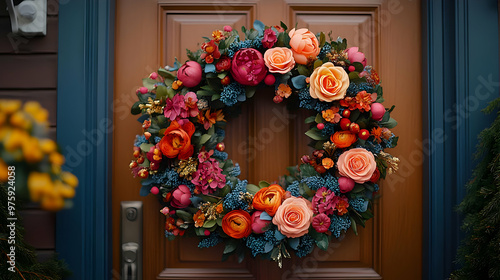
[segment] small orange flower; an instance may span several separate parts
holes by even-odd
[[[332,142],[339,148],[345,148],[351,146],[357,139],[356,135],[348,131],[339,131],[330,136],[331,143]]]
[[[342,216],[348,212],[347,208],[349,207],[349,203],[346,201],[342,199],[339,199],[338,203],[337,201],[336,209],[338,212],[338,214]]]
[[[216,212],[219,214],[223,212],[223,207],[222,202],[220,205],[219,203],[216,207]]]
[[[201,113],[198,116],[198,122],[204,125],[204,128],[207,130],[214,124],[219,121],[224,121],[225,123],[224,115],[221,110],[217,110],[217,111],[211,113],[209,109],[205,111],[205,114]]]
[[[182,85],[183,84],[182,81],[178,80],[177,80],[173,82],[172,85],[172,89],[176,90],[180,88]]]
[[[280,84],[277,89],[276,94],[282,97],[287,98],[291,95],[291,90],[290,86],[289,86],[285,84]]]
[[[332,159],[330,158],[323,158],[322,160],[322,164],[325,169],[329,169],[333,167],[334,165],[334,163]]]
[[[205,217],[204,213],[200,210],[199,210],[194,214],[193,219],[195,222],[195,227],[202,227],[205,221]]]
[[[223,33],[219,30],[216,30],[212,32],[212,36],[217,43],[221,40],[225,38],[224,37]]]
[[[335,107],[335,106],[329,109],[322,111],[322,117],[327,121],[331,123],[337,123],[340,121],[341,117],[339,113],[339,107]]]
[[[372,96],[368,93],[366,91],[362,91],[358,93],[355,98],[357,103],[356,107],[362,111],[370,111],[370,106],[372,102]]]
[[[374,127],[376,128],[372,128],[371,133],[375,138],[378,143],[381,143],[382,129],[379,127]]]

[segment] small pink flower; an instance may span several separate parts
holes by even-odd
[[[145,87],[141,87],[138,89],[138,93],[139,92],[142,94],[144,94],[148,93],[148,89]]]
[[[185,118],[187,117],[187,110],[183,95],[179,94],[176,94],[172,99],[168,98],[166,101],[166,104],[164,108],[164,116],[172,121],[176,120],[178,117]]]
[[[172,196],[171,205],[176,208],[181,209],[188,207],[191,203],[191,193],[189,189],[186,185],[180,185],[177,189],[173,191]]]
[[[276,42],[277,41],[277,37],[275,32],[270,28],[269,28],[265,30],[264,33],[262,41],[264,48],[272,48]]]
[[[197,105],[197,101],[198,101],[196,93],[192,92],[187,92],[184,99],[185,103],[185,106],[187,110],[187,115],[191,117],[195,117],[199,114],[199,110]]]
[[[329,217],[326,214],[322,213],[313,218],[312,225],[315,230],[320,233],[324,233],[324,232],[328,231],[331,221]]]
[[[212,193],[219,188],[223,188],[226,183],[226,177],[222,174],[222,170],[219,166],[219,162],[214,159],[209,159],[209,160],[199,164],[197,171],[193,173],[193,177],[194,177],[191,181],[201,193],[206,194]]]
[[[204,148],[204,146],[200,152],[199,151],[198,157],[199,163],[202,163],[208,160],[214,153],[213,149],[208,152],[205,151]]]
[[[165,207],[161,209],[160,212],[161,213],[164,215],[168,215],[170,211],[168,207]]]
[[[314,213],[316,214],[320,213],[324,213],[328,215],[332,215],[334,211],[336,202],[335,195],[336,194],[329,190],[325,187],[320,187],[317,191],[315,195],[312,200],[312,204]]]
[[[348,58],[351,63],[358,62],[362,63],[364,67],[365,65],[366,67],[367,62],[366,58],[364,54],[365,53],[359,52],[359,47],[352,47],[345,50],[348,56]]]
[[[252,231],[257,234],[260,234],[264,232],[264,228],[268,226],[271,222],[270,220],[264,220],[260,219],[260,215],[264,212],[262,211],[257,211],[253,213],[251,217],[252,223],[251,228],[252,226]]]
[[[149,78],[152,78],[150,79],[156,80],[158,78],[158,74],[156,72],[152,72],[149,76]]]
[[[225,27],[223,28],[225,32],[231,32],[232,31],[232,27],[228,25],[225,25],[227,26],[223,26]]]

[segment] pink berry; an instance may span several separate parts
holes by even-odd
[[[317,125],[317,129],[322,130],[324,129],[325,125],[322,123],[318,123]]]
[[[354,180],[350,179],[352,178],[344,177],[340,177],[338,180],[340,192],[343,193],[345,193],[349,192],[354,188],[355,184]]]
[[[379,121],[383,118],[386,111],[384,107],[381,103],[372,103],[371,105],[372,119],[376,120],[374,121]]]
[[[205,229],[204,234],[205,236],[209,236],[210,235],[210,231],[207,229]]]
[[[152,187],[150,191],[153,195],[157,195],[159,192],[159,191],[158,187],[154,186],[155,187]]]
[[[273,76],[275,75],[270,74],[266,76],[264,80],[265,84],[269,86],[274,85],[274,84],[276,80],[277,79]]]
[[[351,65],[351,66],[348,67],[348,71],[350,72],[354,72],[355,71],[355,67]]]
[[[281,103],[283,101],[283,97],[282,97],[278,95],[276,95],[273,99],[274,102],[277,103]]]
[[[145,87],[141,87],[140,89],[139,87],[139,91],[141,94],[145,94],[148,93],[148,89]]]
[[[150,78],[154,80],[157,79],[158,75],[156,72],[152,72],[149,77]]]

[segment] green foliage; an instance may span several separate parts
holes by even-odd
[[[497,116],[492,125],[481,133],[476,157],[482,157],[481,161],[474,170],[472,179],[467,185],[467,194],[459,206],[459,211],[465,215],[462,227],[466,234],[458,253],[457,261],[463,267],[451,274],[451,279],[465,279],[469,280],[480,279],[500,279],[500,137],[500,111],[500,98],[494,101],[486,108],[486,112],[497,111]]]
[[[24,242],[24,229],[21,218],[16,212],[15,245],[8,243],[7,238],[10,234],[9,228],[4,224],[10,216],[5,201],[7,201],[7,188],[3,183],[0,187],[0,198],[2,202],[0,205],[0,219],[2,223],[0,231],[0,245],[1,255],[0,259],[1,263],[0,265],[2,273],[0,279],[11,279],[15,280],[19,279],[32,280],[56,280],[65,278],[71,274],[66,265],[63,261],[57,259],[55,256],[43,263],[38,262],[34,248]],[[15,246],[15,273],[7,270],[10,266],[7,262],[9,260],[7,254],[10,254],[10,247]],[[16,207],[21,207],[17,203]]]

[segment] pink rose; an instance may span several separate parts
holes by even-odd
[[[276,33],[271,29],[269,28],[264,31],[264,33],[262,41],[264,48],[272,48],[275,43],[276,43],[277,39]]]
[[[293,56],[293,52],[289,49],[284,47],[278,47],[272,48],[267,50],[264,54],[264,60],[265,64],[268,68],[270,73],[277,73],[284,74],[292,70],[295,65],[295,61]]]
[[[176,208],[182,209],[188,207],[191,203],[191,193],[189,189],[186,185],[180,185],[177,189],[173,191],[172,196],[171,205]]]
[[[318,40],[314,34],[306,29],[305,28],[296,30],[294,28],[289,32],[290,40],[290,45],[293,52],[296,63],[306,65],[309,59],[315,59],[320,51]]]
[[[301,197],[290,197],[284,201],[278,209],[274,216],[272,220],[273,224],[277,225],[279,231],[286,236],[290,238],[294,238],[302,236],[307,234],[308,230],[313,218],[313,212],[311,208],[311,203],[307,200]]]
[[[331,221],[329,217],[326,214],[322,213],[313,218],[312,225],[315,230],[320,233],[324,233],[324,232],[328,231]]]
[[[262,55],[259,51],[251,48],[247,48],[245,49],[241,49],[234,55],[231,68],[231,73],[235,81],[243,85],[255,86],[261,82],[265,78],[267,71]]]
[[[264,232],[264,230],[263,229],[269,225],[272,222],[268,220],[264,220],[260,219],[260,215],[265,211],[257,211],[253,213],[251,217],[252,223],[251,228],[252,226],[252,231],[257,234],[260,234]]]
[[[202,77],[202,68],[200,64],[198,62],[194,61],[189,61],[184,64],[184,65],[180,67],[177,73],[177,78],[182,82],[184,86],[189,87],[194,87],[198,85],[201,81]]]
[[[357,183],[361,184],[367,181],[369,181],[374,172],[376,168],[376,163],[374,157],[372,153],[362,148],[356,148],[349,150],[340,155],[337,163],[339,172],[343,176],[348,177],[352,179]]]
[[[352,47],[345,50],[348,56],[348,58],[351,63],[358,62],[362,63],[363,66],[366,66],[367,62],[366,58],[364,54],[364,53],[357,51],[360,49],[357,47]]]

